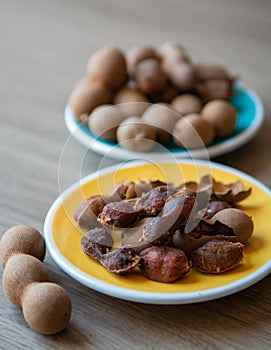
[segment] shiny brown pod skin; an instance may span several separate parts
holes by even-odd
[[[151,246],[153,247],[147,248],[140,253],[141,260],[140,263],[140,269],[143,275],[148,279],[160,282],[167,283],[172,282],[177,280],[186,274],[190,269],[187,257],[183,251],[178,249],[166,246]]]
[[[197,268],[200,272],[213,274],[220,273],[230,270],[237,266],[241,261],[243,257],[244,253],[244,246],[239,242],[235,243],[227,241],[212,240],[206,243],[201,247],[194,251],[191,256],[192,265]]]

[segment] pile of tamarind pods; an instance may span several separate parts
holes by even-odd
[[[25,320],[32,329],[42,334],[48,335],[57,333],[61,331],[66,327],[70,320],[72,307],[70,298],[66,291],[59,285],[49,281],[49,276],[43,262],[46,252],[46,248],[44,240],[41,234],[35,229],[29,226],[19,225],[11,228],[6,231],[1,238],[0,243],[0,262],[4,270],[2,279],[3,289],[6,296],[12,303],[22,308],[23,313]]]

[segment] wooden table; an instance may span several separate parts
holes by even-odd
[[[51,204],[61,191],[85,174],[93,172],[99,167],[102,157],[89,151],[85,156],[82,175],[78,170],[85,148],[75,141],[70,140],[61,162],[62,182],[58,188],[58,173],[61,154],[69,137],[63,118],[63,111],[70,92],[75,83],[85,73],[85,66],[89,55],[103,45],[111,43],[125,49],[140,41],[156,45],[168,40],[182,43],[192,56],[200,60],[221,62],[240,75],[242,80],[259,94],[266,108],[266,117],[262,129],[251,142],[237,150],[214,160],[237,168],[255,177],[266,185],[271,187],[271,104],[270,100],[271,82],[270,76],[271,48],[271,4],[269,0],[247,1],[184,0],[135,1],[77,0],[24,0],[0,0],[0,141],[1,177],[0,188],[1,232],[16,224],[25,224],[33,226],[42,231],[44,219]],[[271,349],[271,275],[251,287],[234,295],[211,301],[197,304],[173,306],[147,305],[120,300],[96,292],[82,285],[65,274],[53,261],[47,252],[45,263],[52,280],[65,287],[72,299],[73,311],[70,324],[64,332],[54,336],[43,336],[31,330],[24,321],[21,310],[7,301],[0,287],[0,349],[214,349]],[[116,160],[107,160],[103,165],[115,164]]]

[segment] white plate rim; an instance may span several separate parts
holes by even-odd
[[[238,134],[218,143],[206,147],[206,149],[192,149],[188,151],[180,149],[180,151],[176,151],[168,150],[177,158],[194,158],[207,159],[219,156],[230,152],[242,146],[254,138],[262,125],[264,120],[264,106],[258,94],[253,90],[240,81],[236,81],[235,84],[236,88],[242,89],[253,100],[255,107],[255,115],[251,124],[250,127],[244,130]],[[167,158],[167,152],[134,152],[124,148],[118,147],[117,151],[109,144],[103,142],[98,139],[86,134],[83,130],[80,129],[76,123],[76,118],[72,110],[69,106],[65,106],[64,117],[65,124],[71,135],[80,143],[88,149],[90,149],[99,154],[104,155],[110,155],[110,157],[121,160],[127,160],[144,157],[146,159],[159,160]]]
[[[133,290],[113,285],[95,278],[82,271],[69,262],[61,253],[55,244],[52,234],[52,224],[54,217],[56,211],[63,201],[79,187],[95,178],[99,175],[107,174],[117,169],[119,164],[114,165],[93,173],[76,182],[62,193],[55,201],[50,208],[45,218],[43,231],[47,249],[55,262],[61,269],[74,279],[86,286],[92,289],[107,295],[129,301],[142,303],[163,305],[190,304],[212,300],[236,293],[247,288],[261,280],[271,272],[271,259],[257,270],[245,277],[234,282],[218,287],[200,291],[181,293],[156,293]],[[192,164],[201,166],[210,166],[213,168],[220,169],[248,180],[260,188],[271,197],[271,190],[262,183],[253,177],[241,171],[228,166],[213,162],[208,162],[204,160],[184,160],[179,163],[188,164]],[[132,167],[144,164],[144,161],[132,161],[124,165],[124,167]],[[173,161],[169,161],[171,164]]]

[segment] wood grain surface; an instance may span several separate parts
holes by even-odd
[[[44,219],[50,206],[60,192],[84,175],[93,172],[100,166],[102,157],[91,152],[86,153],[83,146],[71,139],[64,124],[63,113],[67,99],[74,85],[85,73],[85,65],[90,54],[100,47],[108,43],[117,45],[125,50],[137,42],[143,42],[158,45],[168,40],[179,42],[185,46],[192,56],[200,60],[221,62],[226,65],[259,94],[265,105],[266,115],[263,127],[251,142],[237,150],[214,160],[237,168],[252,175],[269,187],[271,186],[271,78],[271,2],[267,0],[188,0],[136,0],[132,1],[110,0],[0,0],[0,220],[0,235],[15,224],[25,224],[33,226],[42,231]],[[65,332],[52,336],[43,336],[31,330],[24,320],[20,309],[13,305],[5,298],[2,287],[0,287],[0,349],[219,349],[271,349],[271,275],[251,287],[234,295],[211,301],[197,304],[173,306],[146,305],[115,299],[87,288],[66,275],[53,261],[48,252],[45,261],[51,280],[63,286],[71,296],[73,307],[71,322]],[[103,166],[114,164],[116,160],[104,159]]]

